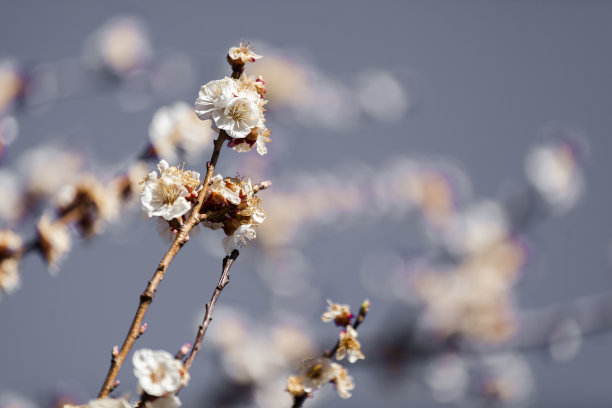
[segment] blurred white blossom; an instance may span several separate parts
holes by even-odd
[[[147,65],[152,55],[152,49],[145,24],[137,18],[129,16],[118,16],[107,21],[86,40],[84,51],[86,57],[90,63],[100,65],[121,77]]]
[[[134,375],[138,378],[139,386],[143,391],[152,396],[162,397],[169,393],[174,393],[181,387],[186,384],[189,378],[188,373],[184,370],[181,362],[177,360],[168,352],[161,350],[140,349],[134,352],[132,361],[134,366]]]
[[[531,183],[553,210],[560,212],[568,210],[574,206],[580,197],[583,190],[583,182],[582,171],[578,165],[577,154],[573,145],[568,141],[560,141],[560,142],[544,144],[535,148],[529,152],[525,164],[525,170],[527,177]]]
[[[198,119],[191,106],[184,102],[177,102],[172,105],[159,108],[155,113],[149,127],[149,137],[157,155],[161,158],[174,163],[179,157],[179,152],[185,152],[189,158],[193,158],[197,157],[199,153],[210,146],[214,135],[212,129]]]

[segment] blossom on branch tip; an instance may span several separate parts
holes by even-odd
[[[244,65],[248,62],[254,62],[263,57],[253,52],[253,51],[250,47],[248,42],[244,43],[240,42],[238,47],[231,47],[228,52],[227,58],[229,63],[233,65],[236,64]]]
[[[336,359],[341,360],[348,355],[348,359],[350,363],[355,363],[359,359],[365,359],[365,357],[361,351],[361,346],[359,342],[356,338],[358,335],[356,330],[352,326],[348,325],[345,330],[340,333],[340,338],[338,347],[336,353]]]
[[[337,326],[346,326],[350,324],[351,320],[354,316],[350,311],[350,307],[347,305],[342,305],[335,303],[328,299],[328,308],[326,312],[325,311],[321,317],[323,322],[327,322],[334,321]]]
[[[133,356],[134,374],[138,379],[140,388],[149,395],[159,397],[165,396],[170,393],[174,393],[188,382],[189,378],[189,374],[185,370],[181,362],[177,360],[168,352],[162,350],[138,349]]]
[[[141,193],[141,199],[143,212],[149,217],[159,216],[168,221],[180,217],[189,211],[192,206],[192,202],[196,197],[196,188],[200,185],[199,173],[192,171],[186,171],[173,166],[169,166],[165,160],[161,160],[158,165],[159,177],[156,172],[152,172],[143,180],[144,186]]]

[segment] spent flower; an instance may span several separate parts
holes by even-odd
[[[229,63],[233,65],[238,64],[244,65],[248,62],[254,62],[263,56],[254,53],[250,46],[248,42],[240,42],[238,47],[231,47],[228,52],[227,58]]]

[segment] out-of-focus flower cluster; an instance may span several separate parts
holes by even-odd
[[[73,245],[71,237],[73,228],[85,239],[89,239],[103,231],[105,224],[117,220],[122,209],[130,203],[144,174],[144,168],[142,162],[135,162],[126,173],[120,174],[108,181],[83,169],[84,158],[75,152],[48,146],[43,146],[23,154],[18,161],[19,173],[8,169],[0,171],[0,193],[4,198],[0,204],[0,224],[10,227],[6,231],[19,237],[23,243],[18,251],[4,251],[2,255],[4,276],[0,286],[4,292],[12,292],[18,287],[19,277],[18,265],[21,256],[32,251],[38,251],[49,266],[51,272],[56,271],[60,261]],[[34,221],[35,232],[27,239],[22,231]]]
[[[269,101],[273,109],[282,109],[281,121],[292,121],[308,128],[320,128],[330,131],[347,133],[359,127],[366,119],[392,123],[404,119],[419,101],[422,84],[422,80],[417,73],[398,67],[364,70],[352,76],[342,73],[342,77],[335,77],[324,72],[309,58],[305,58],[302,52],[293,53],[289,50],[280,50],[261,44],[267,57],[257,64],[257,69],[270,83]]]
[[[302,361],[298,371],[298,375],[292,375],[287,378],[286,391],[296,399],[302,399],[308,396],[317,389],[328,383],[333,383],[340,397],[345,399],[351,397],[351,392],[355,387],[352,377],[343,366],[331,360],[331,353],[325,352],[323,357],[311,358]],[[337,304],[328,300],[328,309],[321,317],[323,322],[334,322],[338,326],[342,327],[337,343],[334,348],[336,360],[341,360],[348,356],[348,360],[351,364],[365,357],[361,350],[361,343],[356,339],[358,335],[356,329],[365,317],[371,304],[368,300],[364,301],[357,317],[352,314],[348,305]]]
[[[261,199],[255,195],[257,191],[253,187],[250,180],[243,180],[239,178],[227,178],[217,175],[211,180],[211,184],[201,207],[199,216],[203,218],[202,226],[212,229],[222,229],[227,236],[223,240],[223,246],[228,255],[232,250],[246,245],[257,236],[255,228],[265,220],[265,215],[260,205]],[[160,217],[167,221],[175,233],[185,219],[186,214],[191,210],[201,188],[199,173],[180,169],[174,166],[170,166],[163,159],[158,165],[159,176],[156,172],[151,172],[143,181],[141,197],[143,213],[148,217]]]
[[[305,332],[293,324],[281,323],[270,326],[263,323],[253,323],[252,319],[248,319],[247,314],[226,307],[216,310],[217,317],[214,331],[211,331],[211,339],[221,358],[221,365],[228,380],[224,388],[211,396],[213,405],[216,399],[225,400],[232,394],[237,402],[240,396],[245,399],[252,398],[257,406],[276,408],[287,407],[290,403],[288,396],[283,390],[283,385],[287,372],[297,365],[300,361],[315,352],[313,341]]]

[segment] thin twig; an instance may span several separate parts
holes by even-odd
[[[197,333],[196,338],[187,358],[183,365],[185,370],[189,372],[191,366],[200,348],[207,329],[212,319],[212,312],[221,292],[229,282],[230,277],[229,274],[230,269],[233,263],[237,258],[239,254],[239,250],[233,250],[231,254],[227,256],[223,259],[223,263],[222,272],[218,283],[214,291],[210,301],[206,305],[206,310],[205,315]],[[142,393],[139,400],[135,405],[136,408],[144,408],[146,405],[146,401],[150,400],[151,396],[144,393]],[[187,353],[182,351],[190,343],[186,343],[177,354],[176,358],[181,359],[183,355]]]
[[[191,350],[184,364],[185,371],[189,371],[192,364],[200,348],[207,329],[212,319],[212,313],[215,305],[222,291],[229,282],[230,277],[229,274],[230,269],[233,263],[237,258],[239,254],[238,250],[234,249],[231,254],[225,257],[223,261],[223,269],[218,283],[214,291],[210,301],[206,305],[206,311],[201,325],[200,326]]]
[[[166,253],[159,264],[152,278],[149,282],[145,290],[140,296],[140,301],[135,315],[127,335],[118,354],[113,354],[110,367],[100,392],[97,398],[105,398],[112,391],[115,380],[124,361],[131,349],[139,333],[140,328],[146,312],[153,299],[154,295],[170,264],[180,249],[187,241],[190,232],[199,221],[199,212],[208,192],[212,176],[223,144],[227,137],[225,131],[221,130],[218,137],[214,143],[214,149],[210,160],[207,164],[207,172],[195,205],[188,219],[177,234],[171,246]]]

